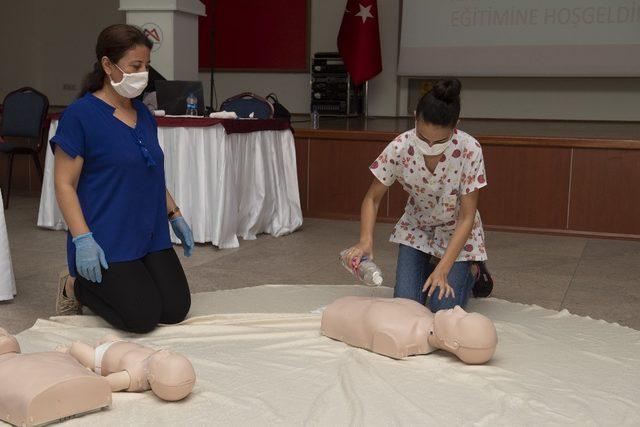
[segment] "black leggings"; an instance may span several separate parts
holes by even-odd
[[[172,248],[148,254],[142,258],[134,261],[110,263],[107,270],[102,269],[102,283],[93,283],[78,275],[74,285],[75,295],[79,302],[118,329],[138,333],[146,333],[152,331],[159,323],[174,324],[183,321],[190,308],[191,301],[189,287],[182,267],[174,249]]]

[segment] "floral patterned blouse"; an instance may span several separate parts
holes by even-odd
[[[390,239],[394,243],[403,244],[442,259],[455,230],[460,206],[459,197],[470,193],[487,185],[481,146],[475,138],[459,130],[454,130],[454,138],[444,152],[433,173],[427,169],[424,158],[413,145],[411,136],[415,135],[415,128],[400,135],[388,145],[370,167],[371,172],[385,185],[390,186],[397,180],[409,195],[404,214],[396,225]],[[477,211],[470,237],[461,251],[456,261],[483,261],[487,259],[484,234],[480,215]]]

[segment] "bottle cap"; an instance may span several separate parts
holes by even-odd
[[[383,282],[383,278],[381,274],[378,272],[374,272],[372,276],[372,280],[373,282],[376,286],[380,286]]]

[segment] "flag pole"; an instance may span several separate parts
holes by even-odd
[[[364,89],[365,93],[364,94],[365,99],[364,114],[365,118],[368,118],[368,80],[367,80],[364,85]]]

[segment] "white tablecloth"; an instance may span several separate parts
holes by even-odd
[[[4,215],[4,209],[0,205],[0,301],[12,300],[16,293],[16,289],[15,280],[13,272],[7,232]],[[1,190],[0,192],[0,200],[2,200]]]
[[[208,127],[158,127],[158,138],[165,155],[165,167],[167,187],[180,207],[185,218],[192,228],[195,241],[201,243],[210,242],[221,249],[239,247],[238,237],[254,240],[257,234],[264,233],[279,236],[293,232],[303,224],[298,187],[294,139],[290,130],[226,134],[222,124]],[[56,202],[53,178],[54,157],[49,145],[46,154],[45,172],[38,218],[38,226],[58,230],[67,229]],[[49,140],[55,133],[58,122],[53,120],[49,132]],[[178,242],[172,233],[172,241]]]

